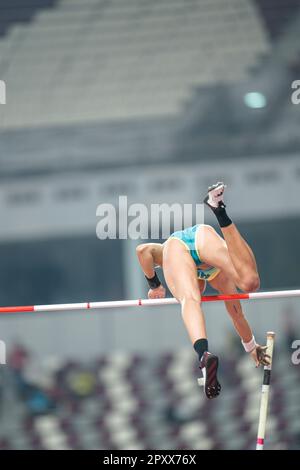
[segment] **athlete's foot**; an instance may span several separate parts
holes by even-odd
[[[221,228],[226,228],[232,224],[232,220],[228,216],[226,212],[226,206],[224,202],[224,193],[226,186],[223,182],[219,182],[214,185],[208,188],[208,193],[205,199],[204,198],[204,203],[213,211],[216,217]]]
[[[202,372],[203,376],[202,383],[206,395],[208,399],[212,399],[217,397],[220,393],[221,389],[221,385],[218,381],[217,377],[218,361],[219,363],[218,357],[208,352],[205,352],[202,357],[200,363],[200,368]]]
[[[224,201],[224,193],[226,186],[223,182],[218,182],[208,188],[208,193],[204,200],[205,205],[206,204],[215,212],[220,208],[224,208],[226,207]]]

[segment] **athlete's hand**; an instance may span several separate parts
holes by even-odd
[[[162,286],[164,285],[160,285],[160,286],[154,289],[150,289],[148,292],[148,298],[150,299],[154,299],[165,298],[166,294],[166,289]]]
[[[256,365],[256,367],[257,367],[261,366],[259,365],[266,366],[270,365],[270,357],[267,353],[266,355],[267,346],[261,346],[257,344],[255,349],[254,350],[250,352],[250,354]]]

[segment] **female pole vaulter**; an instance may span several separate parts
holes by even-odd
[[[225,183],[217,183],[209,188],[204,203],[214,212],[219,224],[224,239],[209,225],[199,224],[174,233],[163,244],[151,243],[142,244],[137,247],[137,255],[142,269],[150,287],[148,297],[152,299],[165,297],[166,290],[161,283],[155,270],[155,266],[162,266],[167,285],[171,293],[181,304],[182,317],[189,336],[198,357],[204,381],[204,388],[207,398],[212,399],[219,395],[221,387],[217,377],[217,372],[219,360],[217,356],[209,352],[206,328],[201,302],[201,298],[206,286],[206,281],[221,294],[234,294],[238,292],[237,288],[247,293],[258,291],[260,284],[260,280],[254,255],[251,249],[227,214],[224,198]],[[256,343],[250,326],[245,317],[239,300],[225,301],[226,309],[240,338],[246,352],[250,354],[257,366],[269,364],[269,359],[266,353],[266,348]]]

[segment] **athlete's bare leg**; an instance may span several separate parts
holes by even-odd
[[[208,345],[205,321],[201,305],[201,289],[204,286],[198,283],[196,266],[188,250],[179,240],[174,239],[170,239],[164,244],[163,257],[163,266],[165,279],[171,292],[178,300],[181,303],[182,317],[194,348],[198,354],[204,381],[203,383],[206,396],[210,399],[215,398],[219,395],[221,388],[217,378],[218,361],[218,357],[208,352]]]
[[[205,202],[212,210],[215,214],[218,220],[223,235],[225,240],[230,258],[235,270],[238,275],[240,281],[244,286],[243,290],[250,291],[254,291],[258,289],[260,284],[255,257],[251,249],[239,232],[236,226],[227,215],[223,198],[225,187],[224,183],[219,183],[210,188],[207,196]]]
[[[236,226],[232,223],[231,225],[225,228],[221,228],[222,233],[226,242],[230,258],[241,279],[247,284],[247,291],[254,291],[258,289],[260,284],[256,261],[253,253],[251,249],[239,232]]]
[[[206,225],[201,225],[197,233],[197,238],[196,242],[200,257],[203,262],[211,266],[219,268],[226,274],[228,278],[232,280],[235,285],[245,292],[249,292],[257,289],[259,281],[257,270],[250,269],[246,270],[242,265],[240,270],[240,264],[239,260],[236,264],[232,263],[235,256],[232,257],[226,241],[210,226]]]
[[[189,252],[179,240],[171,239],[164,245],[163,258],[163,269],[166,282],[173,296],[180,302],[183,320],[191,341],[193,345],[198,339],[207,337],[205,321],[201,305],[201,296],[197,278],[197,273],[195,264]]]

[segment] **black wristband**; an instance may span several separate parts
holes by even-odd
[[[149,285],[150,288],[153,289],[158,288],[161,284],[161,283],[155,271],[155,275],[151,278],[147,278],[149,277],[145,276]]]

